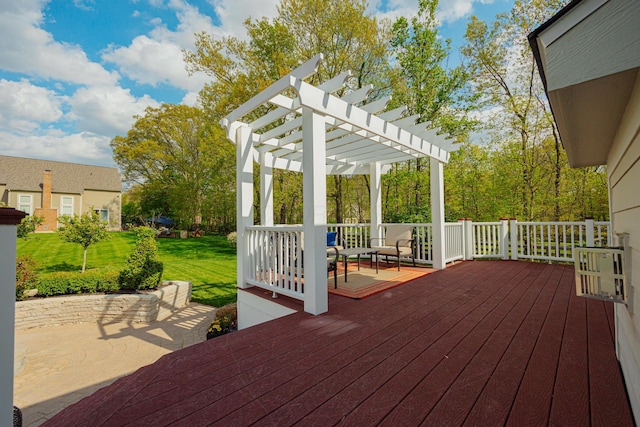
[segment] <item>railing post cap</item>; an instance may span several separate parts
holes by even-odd
[[[458,218],[457,221],[464,221],[467,219],[465,218]]]
[[[472,221],[472,218],[468,217],[470,218],[465,218],[465,220],[470,221]]]
[[[501,216],[500,221],[507,221],[510,219],[506,217],[502,217]]]
[[[517,218],[515,217],[511,217],[510,220],[515,221],[517,221]]]
[[[0,225],[17,225],[21,223],[22,219],[28,215],[25,212],[17,210],[13,208],[9,207],[0,207]]]
[[[585,217],[585,221],[588,220],[594,220],[594,218],[592,217]]]

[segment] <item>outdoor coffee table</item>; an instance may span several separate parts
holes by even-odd
[[[347,282],[347,270],[348,272],[347,264],[348,258],[352,256],[357,256],[358,270],[360,270],[360,256],[366,254],[371,254],[370,265],[371,267],[374,253],[376,256],[376,274],[378,274],[378,266],[379,266],[377,253],[378,251],[372,248],[367,248],[361,247],[359,248],[351,248],[339,250],[339,256],[343,256],[342,257],[345,273],[345,282]],[[337,289],[337,283],[333,286]]]

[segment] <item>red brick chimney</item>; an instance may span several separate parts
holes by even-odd
[[[43,172],[42,191],[42,206],[35,209],[34,214],[36,216],[44,217],[44,221],[41,225],[37,226],[35,231],[40,232],[51,232],[57,229],[57,209],[52,209],[52,174],[51,170],[46,170]]]
[[[45,170],[43,173],[42,201],[42,209],[51,209],[51,201],[52,179],[52,174],[50,170]]]

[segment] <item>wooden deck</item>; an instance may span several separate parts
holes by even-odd
[[[362,426],[377,425],[475,425],[480,426],[581,425],[632,426],[633,420],[614,348],[613,304],[575,297],[573,266],[506,261],[467,261],[359,301],[330,294],[330,313],[318,316],[298,313],[172,353],[80,401],[52,418],[46,426],[110,426],[133,425],[153,426],[250,425]]]

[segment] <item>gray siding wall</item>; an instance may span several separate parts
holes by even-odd
[[[631,285],[633,289],[630,293],[633,315],[624,305],[616,304],[616,316],[617,352],[623,371],[635,419],[640,421],[640,189],[640,75],[639,75],[619,128],[607,161],[609,181],[611,216],[614,233],[628,233],[631,252]]]

